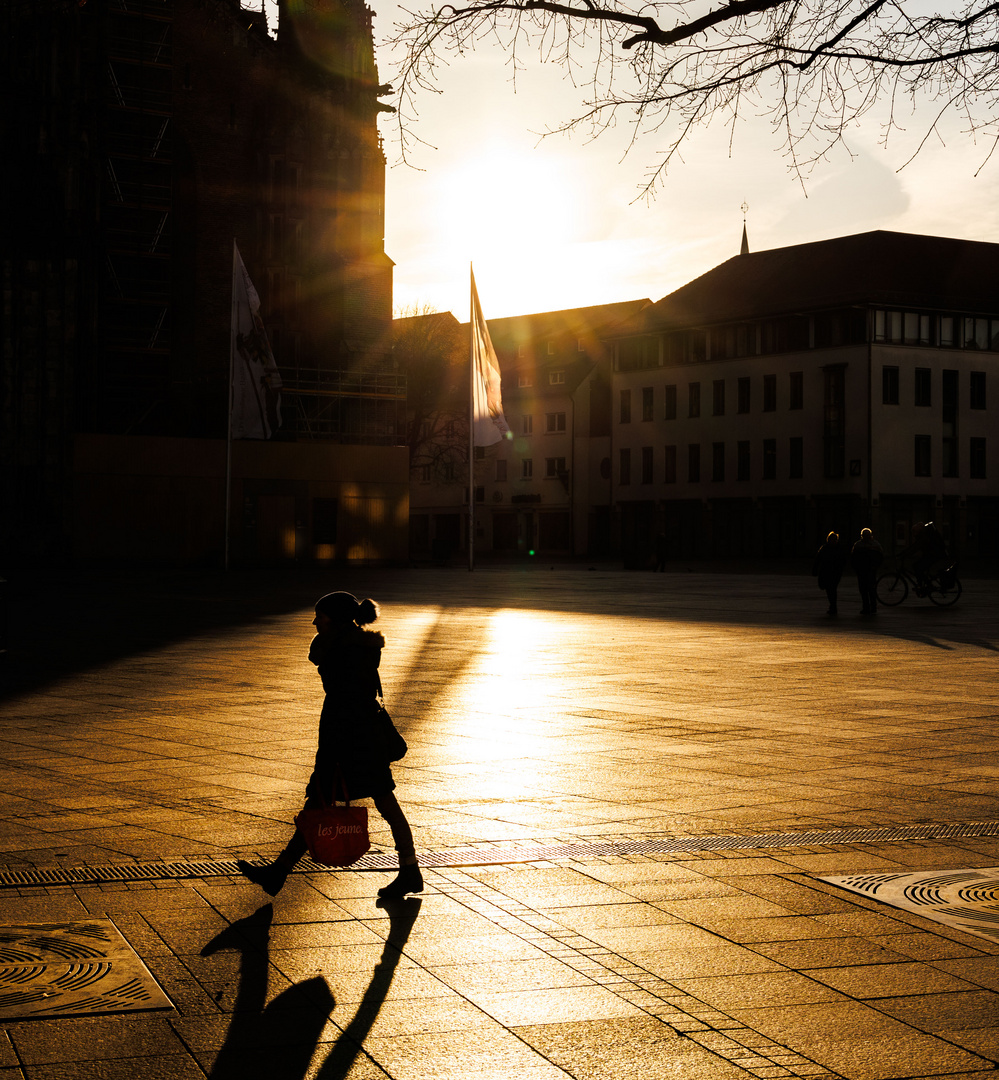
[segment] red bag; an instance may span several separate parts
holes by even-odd
[[[327,805],[317,809],[303,809],[294,819],[297,827],[303,834],[307,842],[310,855],[315,862],[330,866],[348,866],[359,860],[371,847],[368,829],[368,810],[364,807],[347,805]]]

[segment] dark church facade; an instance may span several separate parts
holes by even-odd
[[[0,434],[4,515],[0,519],[0,556],[7,567],[37,560],[221,562],[226,531],[236,563],[306,559],[389,561],[406,555],[408,465],[401,432],[406,390],[391,361],[392,264],[384,250],[384,156],[376,124],[384,94],[373,59],[371,11],[357,0],[325,0],[280,11],[275,35],[260,12],[241,8],[236,0],[7,0],[0,15],[0,68],[4,99],[0,256],[2,263]],[[228,531],[225,493],[233,243],[261,296],[261,311],[282,380],[282,426],[271,440],[233,443]]]

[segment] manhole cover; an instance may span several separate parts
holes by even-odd
[[[901,874],[857,874],[845,876],[821,876],[823,880],[853,892],[872,897],[882,902],[959,930],[999,942],[999,866],[987,868],[929,871]]]
[[[169,1009],[173,1006],[146,967],[110,920],[91,919],[64,923],[0,926],[0,1020],[82,1015],[154,1009]]]

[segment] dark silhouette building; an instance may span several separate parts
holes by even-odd
[[[241,8],[237,0],[5,0],[0,11],[0,79],[3,85],[0,244],[2,263],[0,434],[4,514],[0,520],[0,558],[7,567],[35,557],[217,559],[223,542],[232,255],[235,241],[257,289],[283,384],[283,424],[274,441],[234,446],[232,531],[237,559],[383,557],[405,552],[405,531],[371,526],[400,516],[373,502],[406,500],[407,461],[401,443],[406,391],[391,362],[392,263],[383,251],[384,157],[376,125],[382,95],[373,56],[371,12],[360,0],[313,0],[290,8],[282,0],[276,37],[269,33],[263,12]]]

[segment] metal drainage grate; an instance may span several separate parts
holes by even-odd
[[[956,823],[759,834],[740,836],[663,837],[523,846],[511,845],[454,848],[419,853],[422,867],[448,868],[629,855],[647,855],[783,848],[990,836],[999,835],[999,822],[966,822]],[[0,869],[0,887],[79,884],[83,885],[150,880],[204,878],[239,875],[235,858],[156,863],[43,868]],[[370,852],[348,869],[363,872],[392,870],[398,864],[393,853]],[[296,873],[328,872],[330,868],[305,858],[296,867]]]
[[[86,1015],[172,1008],[171,1003],[142,962],[109,919],[92,919],[61,923],[0,926],[0,1020]]]
[[[825,876],[821,879],[858,894],[865,895],[902,910],[914,913],[952,928],[999,942],[999,867],[929,870],[925,869],[914,873],[855,874],[846,876]]]

